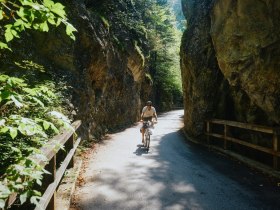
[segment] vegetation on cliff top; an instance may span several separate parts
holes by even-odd
[[[180,66],[179,55],[179,51],[182,25],[183,25],[182,19],[177,18],[171,4],[167,1],[150,0],[134,1],[127,1],[123,0],[117,3],[109,2],[102,4],[93,4],[93,12],[97,13],[105,24],[113,35],[113,40],[120,49],[124,50],[128,48],[130,40],[137,44],[136,47],[137,52],[141,52],[141,55],[146,59],[144,63],[147,70],[146,75],[149,74],[153,84],[153,98],[159,110],[167,110],[172,108],[172,106],[178,106],[182,105],[182,90]]]
[[[134,6],[139,16],[142,17],[142,28],[144,28],[146,33],[149,52],[147,59],[148,60],[147,64],[149,68],[149,73],[153,81],[154,99],[159,110],[168,110],[172,108],[172,106],[178,106],[182,105],[182,90],[179,55],[181,32],[178,28],[178,22],[171,4],[167,1],[145,0],[143,1],[134,1]]]

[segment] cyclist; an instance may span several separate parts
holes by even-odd
[[[141,115],[141,122],[146,121],[151,121],[152,125],[153,125],[152,117],[153,119],[153,116],[156,120],[157,122],[157,116],[155,108],[152,106],[152,102],[151,101],[147,101],[146,105],[147,106],[143,107]],[[142,143],[144,142],[144,138],[145,128],[143,123],[141,130],[142,136]]]

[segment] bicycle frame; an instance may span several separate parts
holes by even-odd
[[[144,121],[143,124],[144,130],[145,128],[144,139],[144,148],[145,146],[148,150],[149,149],[150,143],[150,136],[152,133],[150,129],[151,127],[151,122],[149,121]]]

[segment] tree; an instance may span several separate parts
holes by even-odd
[[[15,38],[19,38],[21,32],[27,29],[38,30],[38,31],[47,32],[49,29],[49,25],[59,26],[62,22],[66,27],[66,33],[73,39],[75,39],[73,32],[77,30],[67,21],[67,19],[63,4],[55,3],[51,0],[43,0],[41,4],[35,0],[0,0],[0,19],[1,23],[0,28],[0,49],[9,49],[8,43]]]
[[[181,77],[179,59],[179,52],[181,33],[176,26],[176,18],[170,6],[167,1],[145,0],[147,1],[136,1],[135,6],[142,15],[143,22],[147,32],[148,42],[150,52],[150,56],[148,64],[155,91],[156,101],[161,109],[170,109],[173,104],[177,104],[182,102],[182,92]]]

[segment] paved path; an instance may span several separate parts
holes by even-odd
[[[215,153],[186,141],[179,130],[182,126],[183,110],[177,110],[160,115],[159,122],[156,126],[152,138],[150,151],[147,152],[139,146],[141,138],[138,125],[116,134],[110,135],[110,138],[101,143],[90,157],[83,174],[84,184],[77,187],[75,194],[75,200],[80,209],[87,210],[181,210],[231,210],[280,209],[280,189],[275,181],[270,180],[258,173],[220,154]]]

